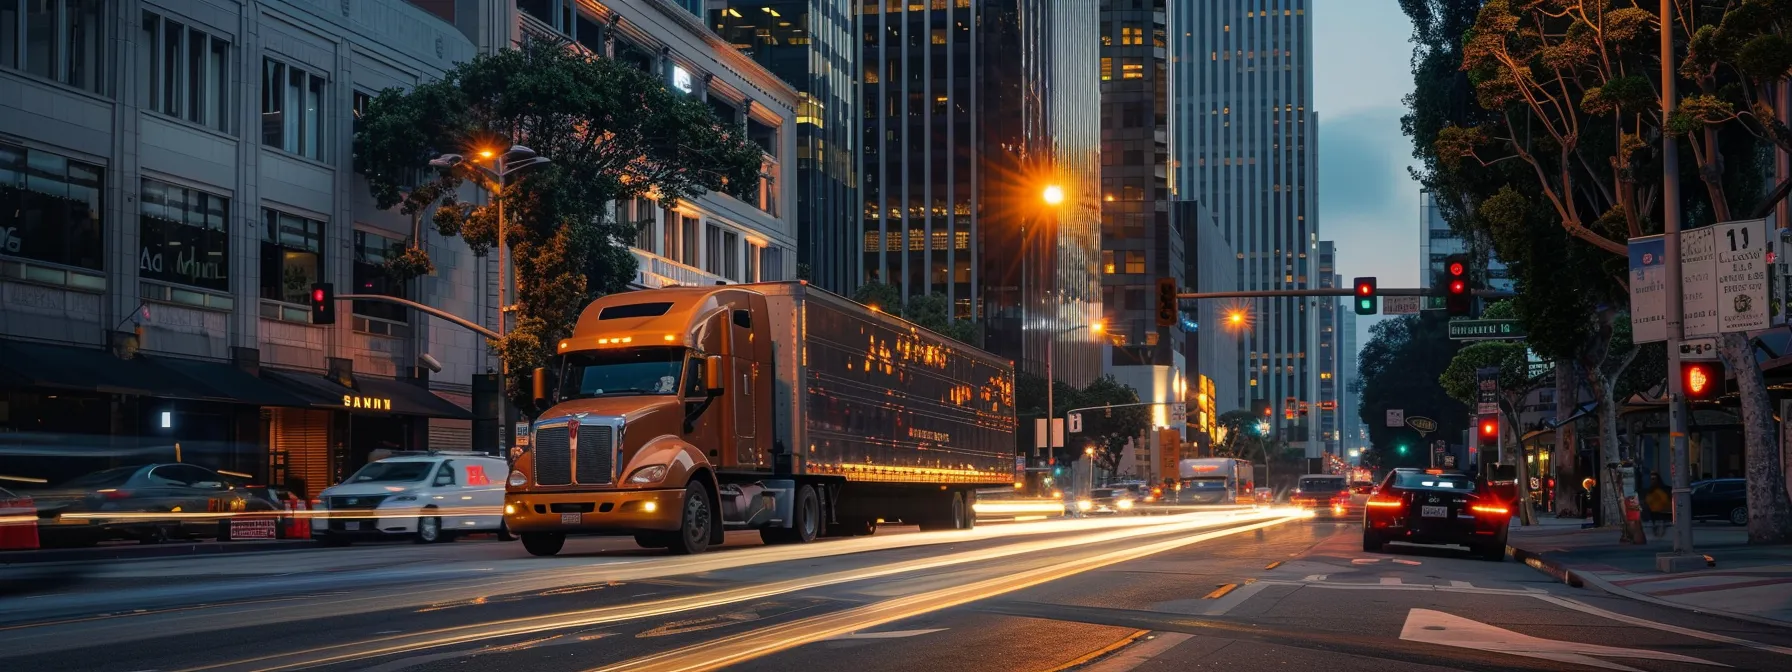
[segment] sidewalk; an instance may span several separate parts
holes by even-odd
[[[1716,565],[1696,571],[1668,574],[1655,570],[1656,554],[1671,551],[1671,530],[1661,538],[1649,536],[1647,545],[1619,544],[1616,529],[1581,529],[1582,520],[1563,520],[1545,516],[1533,527],[1512,526],[1508,543],[1515,558],[1570,585],[1595,588],[1608,593],[1657,604],[1760,623],[1792,627],[1792,546],[1748,546],[1745,528],[1721,523],[1694,523],[1693,528],[1695,550],[1713,559]]]

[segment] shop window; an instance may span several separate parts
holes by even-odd
[[[355,293],[384,295],[399,298],[409,298],[405,284],[393,280],[386,270],[386,260],[402,252],[405,242],[401,239],[364,231],[354,231],[354,244],[353,287]],[[401,305],[380,301],[358,301],[353,302],[353,313],[359,316],[402,323],[408,321],[408,310]]]
[[[307,305],[310,286],[323,278],[323,241],[324,223],[264,208],[262,234],[260,295],[262,299]]]
[[[228,293],[230,260],[228,223],[229,199],[202,191],[178,186],[150,179],[143,179],[141,185],[139,275],[143,278]]]
[[[139,49],[149,110],[228,132],[228,108],[230,42],[225,39],[152,12],[144,12]]]
[[[324,116],[321,106],[326,97],[326,78],[301,68],[271,59],[264,59],[262,86],[262,132],[264,145],[312,159],[322,159]]]
[[[95,270],[104,270],[101,217],[101,195],[103,191],[103,170],[99,167],[55,154],[0,142],[0,254]]]
[[[108,95],[108,65],[112,62],[108,0],[0,0],[0,68],[17,70],[102,95]]]

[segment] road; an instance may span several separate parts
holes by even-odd
[[[387,545],[157,560],[111,561],[54,568],[75,578],[31,594],[0,599],[0,669],[41,671],[240,670],[318,669],[393,672],[481,669],[582,672],[599,670],[800,669],[999,671],[1225,669],[1681,670],[1723,666],[1761,671],[1792,668],[1792,632],[1648,605],[1563,586],[1519,563],[1472,560],[1462,552],[1390,544],[1388,553],[1362,553],[1358,525],[1309,519],[1283,510],[1229,509],[1170,515],[986,525],[965,533],[889,528],[874,536],[768,548],[751,535],[731,535],[726,547],[699,557],[665,557],[614,539],[577,539],[560,558],[529,558],[515,544],[470,540],[439,546]]]

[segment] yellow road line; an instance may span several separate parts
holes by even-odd
[[[1050,669],[1045,672],[1062,672],[1082,665],[1128,646],[1150,632],[1146,630],[1138,630],[1106,646],[1084,655],[1066,663]]]
[[[1284,561],[1275,561],[1268,564],[1265,568],[1267,570],[1272,570],[1281,565]]]
[[[1237,588],[1239,584],[1231,583],[1221,585],[1215,590],[1206,595],[1203,599],[1219,599]]]

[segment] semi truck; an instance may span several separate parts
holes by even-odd
[[[553,364],[528,374],[537,414],[526,445],[513,449],[506,490],[505,523],[532,555],[558,554],[569,534],[631,535],[643,546],[692,555],[722,542],[724,531],[756,529],[767,544],[806,543],[820,536],[870,535],[881,522],[899,521],[935,530],[970,529],[977,489],[1012,486],[1016,475],[1013,363],[799,281],[634,291],[601,297],[583,310],[571,335],[558,343]]]
[[[1181,460],[1178,465],[1178,475],[1181,487],[1176,498],[1179,503],[1214,504],[1249,503],[1254,499],[1253,464],[1246,460],[1231,458],[1197,458]]]

